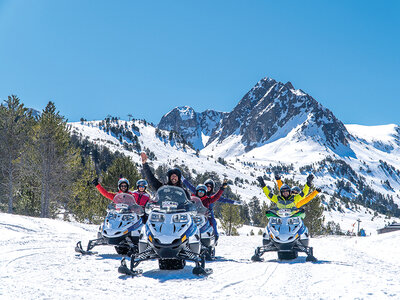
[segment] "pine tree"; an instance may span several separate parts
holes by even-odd
[[[80,222],[84,221],[97,224],[101,222],[102,218],[105,214],[106,208],[110,201],[110,200],[102,196],[97,190],[91,183],[93,179],[97,176],[95,170],[93,161],[89,159],[84,167],[74,186],[73,192],[74,196],[74,201],[71,201],[70,208],[75,218]]]
[[[79,150],[72,146],[69,132],[64,118],[57,112],[53,102],[49,102],[43,111],[35,127],[34,143],[31,148],[31,155],[28,164],[28,170],[31,176],[37,176],[40,186],[40,217],[53,217],[60,209],[67,213],[68,202],[71,200],[71,190],[76,176],[76,172],[80,165],[80,155]]]
[[[263,215],[260,205],[259,199],[255,196],[254,196],[249,203],[249,212],[252,222],[253,226],[260,226],[262,217]]]
[[[8,202],[8,207],[7,211],[11,213],[13,212],[14,196],[16,189],[16,183],[21,181],[21,170],[22,166],[21,161],[22,157],[26,152],[27,145],[31,142],[31,133],[34,120],[27,108],[22,104],[17,96],[10,95],[3,105],[0,106],[0,159],[1,179],[2,191],[1,195],[6,198],[5,204]]]
[[[240,214],[241,219],[242,219],[244,224],[249,225],[250,225],[250,221],[251,219],[250,217],[249,206],[248,204],[244,202],[243,204],[239,206]]]
[[[130,183],[130,189],[133,190],[137,181],[141,178],[136,166],[130,158],[125,156],[121,156],[116,158],[108,169],[107,172],[103,173],[103,179],[102,184],[107,190],[112,191],[116,191],[119,178],[123,177],[128,179]]]
[[[305,217],[304,222],[308,229],[311,236],[323,234],[324,230],[323,225],[324,219],[323,214],[324,208],[321,204],[321,200],[319,196],[317,196],[301,208],[303,207],[305,211]]]
[[[221,212],[221,224],[224,230],[228,236],[237,234],[237,228],[241,227],[243,225],[243,221],[240,217],[239,207],[235,205],[225,204],[224,204],[220,207],[222,207]]]

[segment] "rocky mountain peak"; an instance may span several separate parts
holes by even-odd
[[[273,141],[279,137],[285,136],[292,130],[297,128],[299,134],[306,136],[333,149],[348,144],[347,138],[350,136],[343,124],[329,110],[325,108],[309,95],[300,90],[295,90],[292,84],[288,82],[284,84],[267,77],[261,80],[243,97],[235,108],[224,119],[221,124],[219,132],[214,132],[210,139],[210,142],[214,141],[221,142],[231,135],[241,135],[241,141],[245,146],[246,151]]]
[[[172,110],[163,116],[158,124],[158,128],[171,131],[172,130],[178,132],[189,142],[193,145],[195,149],[203,149],[208,141],[209,137],[216,129],[219,125],[221,120],[226,114],[226,113],[214,111],[209,109],[200,113],[196,112],[192,107],[186,106],[177,107]]]

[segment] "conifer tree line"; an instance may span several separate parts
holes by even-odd
[[[104,216],[109,200],[101,196],[91,184],[92,179],[101,176],[103,185],[108,189],[113,191],[117,189],[116,184],[121,174],[133,182],[139,179],[139,174],[134,163],[128,158],[119,153],[113,154],[106,148],[91,145],[86,141],[82,141],[71,135],[65,118],[58,112],[54,103],[50,101],[43,110],[39,116],[32,116],[32,110],[25,107],[17,96],[11,95],[0,104],[0,211],[25,215],[52,218],[62,215],[66,220],[72,217],[80,221],[99,223]]]

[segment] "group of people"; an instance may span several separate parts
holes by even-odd
[[[309,194],[309,191],[311,187],[314,176],[311,174],[308,175],[305,186],[302,191],[298,186],[294,186],[291,188],[288,184],[283,184],[281,178],[279,174],[275,174],[275,179],[277,182],[278,188],[280,192],[280,195],[276,195],[272,193],[266,185],[263,178],[260,175],[257,179],[261,186],[267,198],[276,204],[277,208],[280,209],[300,208],[302,206],[306,204],[310,201],[321,192],[321,188],[317,188]]]
[[[209,220],[214,230],[217,241],[219,236],[217,229],[217,225],[213,210],[213,206],[216,201],[237,205],[241,204],[241,202],[222,197],[224,191],[228,185],[227,179],[225,179],[218,191],[214,193],[215,183],[212,179],[208,179],[202,184],[197,185],[196,187],[189,182],[178,168],[168,170],[167,175],[167,183],[162,182],[156,178],[147,162],[147,155],[142,151],[141,156],[143,169],[146,179],[141,179],[136,182],[136,190],[132,192],[129,190],[130,184],[127,178],[120,178],[118,182],[118,192],[116,193],[108,192],[99,182],[97,177],[92,182],[103,196],[113,201],[117,193],[127,193],[132,195],[135,199],[136,203],[144,208],[151,198],[147,190],[149,183],[156,192],[161,186],[166,185],[176,186],[182,188],[185,192],[188,199],[192,196],[198,197],[204,206],[209,209]],[[312,174],[308,175],[306,183],[302,191],[297,185],[291,188],[288,184],[283,184],[279,174],[275,174],[275,178],[280,191],[280,195],[273,194],[266,185],[263,178],[260,175],[257,179],[268,199],[275,203],[278,209],[300,207],[304,205],[314,198],[321,190],[318,188],[309,194],[309,192],[314,177]],[[142,221],[147,222],[147,217],[145,214]]]

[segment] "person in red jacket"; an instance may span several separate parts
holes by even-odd
[[[126,193],[133,195],[133,192],[129,191],[129,183],[128,179],[124,178],[120,178],[118,182],[118,191],[117,193],[109,192],[103,187],[102,187],[98,181],[98,178],[95,178],[92,182],[101,194],[105,197],[116,203],[114,200],[115,195],[118,193]],[[125,203],[131,205],[137,203]]]
[[[221,197],[224,190],[227,186],[227,182],[228,181],[224,180],[223,184],[217,193],[216,193],[212,195],[207,195],[207,189],[206,185],[202,184],[199,184],[196,188],[196,192],[193,196],[200,198],[204,207],[209,208],[212,203],[214,203],[219,200],[220,196]]]
[[[149,199],[150,201],[150,196],[146,191],[148,184],[146,180],[145,179],[141,179],[136,182],[136,187],[138,189],[134,191],[133,194],[138,205],[142,206],[144,209]]]

